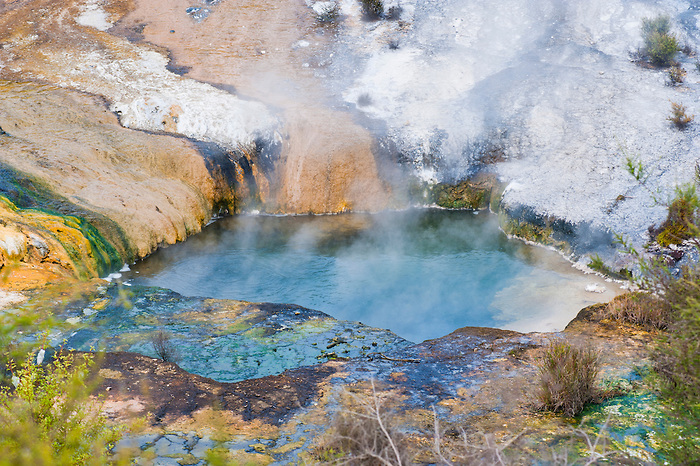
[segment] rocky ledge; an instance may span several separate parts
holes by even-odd
[[[182,297],[170,291],[154,288],[130,288],[93,282],[68,290],[59,290],[49,299],[66,302],[65,311],[56,316],[70,323],[64,348],[83,349],[94,344],[108,351],[95,355],[100,383],[94,394],[104,400],[103,411],[114,421],[131,423],[135,417],[143,420],[141,429],[127,435],[117,449],[135,448],[141,458],[157,458],[156,464],[198,464],[212,448],[223,447],[230,459],[257,464],[315,461],[311,454],[321,446],[337,412],[346,409],[346,396],[377,398],[395,413],[395,420],[419,454],[416,461],[430,463],[436,420],[446,445],[458,446],[462,431],[477,447],[492,443],[522,457],[547,460],[553,452],[586,450],[576,439],[584,434],[593,440],[604,431],[610,443],[641,461],[654,459],[655,431],[661,418],[654,406],[654,396],[644,388],[639,375],[648,364],[648,347],[656,335],[640,329],[603,319],[605,304],[584,308],[562,333],[522,333],[486,328],[465,327],[441,338],[414,345],[386,331],[334,319],[322,313],[294,306]],[[599,382],[612,396],[575,419],[539,412],[533,402],[538,383],[536,363],[544,346],[554,338],[593,347],[604,356]],[[181,355],[169,354],[178,364],[159,358],[152,336],[159,331],[167,331]]]

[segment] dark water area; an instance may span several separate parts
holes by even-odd
[[[164,287],[185,295],[263,302],[292,303],[327,313],[338,319],[362,322],[371,326],[389,329],[402,337],[415,342],[443,336],[463,326],[487,326],[523,331],[548,331],[562,329],[582,307],[613,297],[616,287],[593,275],[586,275],[574,269],[556,253],[509,239],[498,229],[497,217],[486,213],[421,209],[377,214],[350,214],[322,216],[277,216],[240,215],[217,221],[187,241],[161,250],[134,266],[124,278],[135,284]],[[585,292],[594,284],[606,293]]]

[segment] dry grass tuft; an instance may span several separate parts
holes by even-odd
[[[368,397],[345,391],[341,398],[341,409],[336,413],[328,433],[314,449],[312,455],[316,464],[353,465],[402,465],[411,464],[411,454],[408,447],[407,436],[397,429],[398,424],[393,413],[387,409],[377,393],[372,381],[372,396]]]
[[[684,105],[674,102],[672,102],[671,116],[667,118],[676,128],[680,130],[684,130],[694,119],[694,115],[688,115],[686,107]]]
[[[618,296],[608,303],[605,311],[606,317],[619,321],[643,327],[647,329],[666,329],[670,323],[671,317],[671,309],[668,303],[649,293],[639,292],[629,293]]]
[[[587,403],[596,401],[599,397],[599,391],[594,384],[600,368],[600,362],[599,353],[591,348],[578,348],[562,340],[553,341],[545,348],[542,360],[538,363],[539,379],[539,385],[536,400],[539,409],[561,413],[571,417],[581,413]]]

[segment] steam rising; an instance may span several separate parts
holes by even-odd
[[[286,217],[240,216],[218,222],[185,243],[167,248],[135,267],[137,283],[167,287],[186,295],[292,303],[323,311],[337,318],[389,329],[409,340],[420,341],[445,335],[462,326],[490,326],[525,331],[561,330],[583,306],[614,297],[616,287],[593,276],[586,276],[576,271],[555,253],[508,240],[500,233],[494,217],[463,212],[435,211],[406,211],[371,215],[360,214],[318,217]],[[584,291],[592,283],[608,288],[603,295]]]
[[[613,0],[507,0],[496,2],[486,0],[402,1],[399,21],[361,22],[355,0],[342,0],[343,10],[348,16],[338,44],[343,59],[335,62],[335,79],[344,100],[385,127],[385,135],[423,178],[450,181],[471,174],[485,155],[495,148],[508,160],[497,167],[499,175],[513,184],[504,197],[504,203],[531,205],[538,211],[576,223],[589,222],[595,228],[630,235],[635,243],[649,224],[662,220],[664,212],[645,190],[639,189],[623,167],[627,154],[638,158],[654,172],[649,183],[667,193],[677,184],[691,180],[698,150],[697,128],[683,134],[672,129],[667,120],[671,101],[683,101],[690,114],[700,114],[697,93],[699,75],[692,58],[678,54],[689,76],[681,91],[665,84],[666,72],[641,68],[631,60],[642,42],[640,32],[641,18],[670,14],[681,42],[697,49],[699,12],[692,2]],[[624,195],[625,202],[614,201]]]

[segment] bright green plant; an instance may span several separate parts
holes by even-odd
[[[689,239],[697,236],[699,220],[700,202],[697,195],[695,186],[691,183],[683,186],[676,188],[676,193],[674,198],[668,206],[668,213],[667,218],[661,226],[653,231],[654,236],[657,242],[662,246],[666,247],[672,244],[680,244]]]
[[[93,361],[88,355],[79,359],[66,352],[61,352],[47,365],[36,364],[36,355],[31,354],[20,367],[10,366],[13,386],[3,388],[0,395],[0,465],[100,465],[126,462],[110,455],[110,450],[120,435],[120,430],[107,426],[107,419],[99,412],[100,404],[90,399],[87,381]]]
[[[665,67],[674,63],[674,58],[680,47],[677,38],[670,32],[671,26],[671,19],[667,16],[658,16],[654,18],[644,18],[642,22],[642,35],[644,42],[643,54],[649,61],[653,65],[659,67]]]

